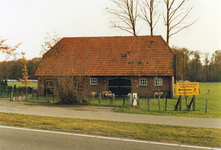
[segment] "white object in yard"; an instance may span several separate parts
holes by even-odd
[[[130,93],[130,104],[131,106],[136,106],[137,104],[137,93]],[[133,105],[132,104],[133,102]]]
[[[11,92],[10,102],[11,101],[13,101],[13,92]]]

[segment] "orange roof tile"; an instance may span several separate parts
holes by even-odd
[[[60,76],[71,75],[102,76],[132,76],[130,75],[139,76],[155,76],[157,71],[158,76],[174,76],[174,62],[175,54],[164,41],[161,36],[127,36],[125,37],[87,37],[65,38],[61,40],[51,49],[44,55],[40,65],[39,66],[36,73],[36,76],[51,76],[58,75]],[[126,57],[122,57],[122,53],[126,53]]]

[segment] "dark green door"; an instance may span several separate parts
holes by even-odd
[[[121,96],[126,95],[131,92],[131,82],[130,78],[122,77],[111,77],[113,78],[109,78],[109,90],[113,92],[112,93],[116,94],[114,95],[117,96]]]

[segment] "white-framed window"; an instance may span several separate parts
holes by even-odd
[[[90,78],[90,85],[98,85],[98,78]]]
[[[140,86],[147,86],[147,78],[140,78],[140,84],[139,82]]]
[[[163,86],[163,79],[161,78],[155,78],[155,86]]]

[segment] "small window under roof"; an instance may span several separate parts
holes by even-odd
[[[126,57],[126,53],[122,53],[122,57]]]

